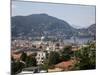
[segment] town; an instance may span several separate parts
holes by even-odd
[[[11,56],[12,60],[11,58],[12,65],[17,62],[21,63],[22,64],[24,65],[20,65],[18,71],[13,71],[14,69],[11,71],[15,73],[11,73],[14,74],[16,74],[21,72],[24,73],[25,73],[30,70],[31,73],[37,73],[46,72],[44,73],[51,72],[68,71],[73,70],[73,67],[74,69],[76,63],[80,61],[76,58],[77,56],[76,52],[82,49],[82,48],[89,47],[89,44],[77,44],[75,39],[73,39],[74,41],[70,43],[65,44],[64,41],[60,40],[60,39],[56,41],[52,41],[48,40],[49,41],[44,41],[45,37],[46,36],[41,36],[40,39],[33,41],[35,40],[26,40],[22,39],[24,40],[19,39],[13,40],[11,43],[12,47],[11,45]],[[95,44],[95,40],[92,40],[91,44]],[[95,51],[95,47],[93,47],[94,52]],[[18,65],[17,66],[18,68]],[[24,71],[25,70],[27,71]]]

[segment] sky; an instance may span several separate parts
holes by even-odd
[[[38,14],[45,13],[51,16],[54,16],[55,17],[63,20],[70,24],[72,26],[76,28],[84,28],[88,27],[92,24],[94,24],[96,20],[95,19],[96,15],[95,6],[91,5],[87,6],[89,5],[77,5],[73,4],[75,5],[71,4],[62,4],[46,3],[32,2],[24,1],[12,1],[12,16],[20,16],[18,15],[23,16],[25,16],[33,14]]]

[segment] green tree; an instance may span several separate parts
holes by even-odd
[[[20,58],[22,61],[26,62],[27,56],[28,55],[24,52],[22,52],[22,54]]]
[[[11,56],[11,62],[14,62],[15,61],[12,55]]]
[[[34,57],[32,56],[34,55],[31,55],[27,57],[26,61],[26,65],[27,67],[36,66],[37,64],[36,58]]]
[[[73,55],[72,46],[65,46],[62,52],[61,53],[61,61],[65,61],[70,60],[72,55]]]
[[[11,65],[11,74],[13,75],[21,72],[22,70],[25,66],[26,65],[19,61],[15,62],[12,62]]]
[[[96,53],[95,44],[89,44],[89,46],[88,47],[84,47],[80,50],[75,53],[76,58],[80,59],[77,61],[80,61],[76,64],[75,68],[82,70],[89,69],[95,69],[96,67]]]
[[[53,52],[50,52],[48,59],[48,65],[51,65],[49,66],[54,65],[60,62],[60,56],[58,52],[57,52],[51,51]]]

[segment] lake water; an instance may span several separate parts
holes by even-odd
[[[72,38],[70,39],[65,39],[64,42],[66,44],[71,43],[84,44],[88,42],[93,40],[93,38],[78,38],[74,39]]]

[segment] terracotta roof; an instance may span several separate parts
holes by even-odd
[[[68,61],[64,61],[55,65],[56,68],[61,68],[65,70],[66,69],[67,70],[71,68],[72,66],[73,68],[74,62],[75,64],[74,60],[70,60]]]

